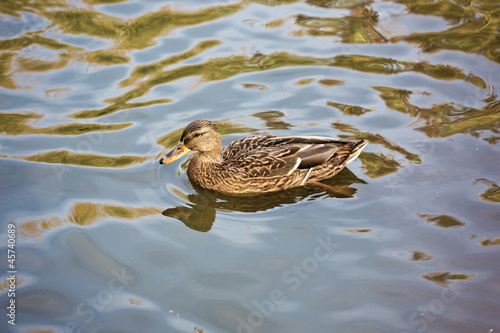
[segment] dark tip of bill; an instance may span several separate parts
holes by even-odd
[[[162,157],[159,161],[160,164],[163,164],[164,157],[163,159]]]

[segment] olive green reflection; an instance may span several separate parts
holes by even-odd
[[[48,37],[42,36],[40,30],[35,32],[27,32],[23,35],[10,39],[0,40],[0,50],[4,50],[17,51],[21,50],[32,45],[39,45],[51,50],[55,50],[76,51],[83,51],[83,48],[77,47],[64,43],[62,43],[54,39]]]
[[[70,45],[42,35],[43,31],[27,32],[23,35],[10,39],[0,41],[0,50],[9,50],[10,52],[0,54],[2,61],[2,65],[0,65],[0,83],[3,87],[13,89],[19,86],[6,83],[5,80],[13,80],[8,76],[19,72],[40,72],[60,69],[65,67],[73,61],[84,61],[90,64],[101,65],[109,65],[125,63],[129,61],[129,57],[125,56],[120,50],[99,50],[88,52],[83,48]],[[28,57],[21,55],[13,51],[21,51],[25,48],[33,46],[34,44],[47,49],[58,52],[56,55],[57,60],[49,61],[45,59],[38,59],[34,56]],[[13,71],[10,64],[13,58],[16,60],[16,69]]]
[[[18,223],[18,231],[20,236],[24,238],[38,238],[48,231],[52,229],[69,223],[84,226],[94,224],[106,218],[114,218],[124,220],[134,220],[146,216],[159,214],[163,210],[153,207],[130,207],[115,205],[86,202],[75,202],[72,206],[64,218],[57,217],[53,217],[45,219],[36,219]]]
[[[18,58],[21,65],[14,71],[39,71],[59,69],[74,61],[85,61],[91,64],[111,65],[124,63],[130,61],[124,52],[131,49],[142,49],[155,44],[155,38],[165,35],[173,29],[199,24],[219,19],[243,10],[248,2],[204,8],[190,12],[176,11],[165,7],[129,20],[99,12],[98,7],[76,8],[70,1],[40,1],[16,0],[14,4],[5,0],[0,2],[0,12],[20,19],[27,11],[51,21],[47,28],[57,27],[66,34],[83,34],[94,37],[115,40],[114,49],[94,51],[87,55],[84,48],[69,45],[43,35],[44,31],[27,32],[15,38],[0,41],[0,50],[9,51],[0,55],[0,86],[10,89],[14,89],[21,85],[12,78],[13,71],[10,65],[13,57]],[[495,62],[500,62],[500,54],[498,34],[500,23],[497,2],[475,2],[473,6],[464,6],[446,0],[430,1],[422,1],[400,0],[395,2],[405,6],[410,14],[425,15],[443,18],[448,22],[450,27],[443,31],[436,31],[394,36],[388,36],[379,25],[379,13],[374,10],[371,5],[375,1],[347,1],[307,0],[308,4],[324,8],[340,8],[349,10],[351,14],[341,17],[329,17],[327,12],[322,17],[310,17],[297,13],[295,23],[299,30],[294,33],[298,35],[323,36],[338,36],[343,43],[396,43],[402,41],[419,44],[422,52],[434,52],[444,50],[450,50],[481,55]],[[482,79],[463,74],[457,75],[456,69],[448,66],[420,63],[416,66],[403,62],[382,62],[369,58],[363,67],[375,67],[375,72],[394,73],[410,70],[441,79],[460,79],[464,76],[476,86],[484,86]],[[16,52],[34,44],[52,50],[60,51],[57,56],[58,60],[49,62],[44,59],[26,58]],[[284,5],[297,2],[293,0],[283,1],[253,0],[258,3],[271,6]],[[119,3],[123,0],[84,0],[90,5]],[[284,19],[277,19],[277,27]],[[343,66],[338,60],[336,66]]]
[[[90,64],[104,65],[108,65],[123,64],[129,62],[129,57],[122,54],[122,53],[112,50],[97,50],[99,51],[88,52],[86,55],[86,61]]]
[[[260,194],[249,197],[233,196],[225,195],[204,189],[194,185],[195,194],[176,193],[185,200],[190,202],[184,205],[166,209],[162,212],[163,215],[174,218],[184,223],[187,227],[201,232],[205,232],[210,230],[216,218],[217,211],[252,212],[264,211],[289,204],[293,204],[305,200],[312,200],[330,198],[352,198],[358,189],[350,186],[354,184],[366,184],[366,182],[358,178],[348,169],[344,168],[342,171],[330,179],[324,180],[319,185],[308,185],[274,193]]]
[[[349,105],[328,101],[326,105],[331,106],[339,110],[345,115],[350,115],[359,116],[366,113],[373,111],[373,110],[353,105]]]
[[[319,80],[319,83],[325,86],[331,87],[329,86],[343,85],[345,82],[345,80],[329,79],[321,79],[323,80]]]
[[[372,88],[380,92],[380,96],[384,101],[387,107],[392,110],[410,115],[417,118],[417,123],[425,123],[422,125],[416,126],[415,129],[424,133],[430,137],[448,137],[457,134],[468,134],[478,138],[486,130],[496,134],[500,125],[500,101],[496,95],[491,95],[482,102],[485,102],[484,107],[480,109],[469,107],[454,103],[436,104],[429,108],[425,108],[419,107],[411,103],[410,98],[413,92],[409,90],[377,86]],[[495,137],[492,137],[491,143],[496,144]],[[480,80],[478,84],[482,85],[484,81]],[[488,137],[484,139],[488,142]]]
[[[328,0],[306,0],[309,4],[324,8],[336,8],[349,9],[351,14],[341,18],[335,17],[307,17],[299,14],[295,22],[301,29],[294,35],[335,36],[341,38],[343,43],[396,43],[402,41],[418,44],[422,52],[435,52],[445,50],[449,50],[482,55],[491,60],[500,63],[500,54],[498,32],[500,28],[500,19],[498,1],[477,1],[471,6],[469,1],[465,5],[447,0],[425,0],[421,1],[407,0],[396,0],[392,2],[405,6],[409,14],[423,15],[439,17],[447,21],[449,28],[445,30],[416,33],[391,37],[384,34],[379,26],[378,18],[379,13],[373,10],[371,4],[376,1],[360,1],[352,0],[348,1]]]
[[[256,89],[263,91],[267,91],[270,89],[264,85],[255,83],[246,83],[241,85],[245,88]]]
[[[55,61],[40,60],[32,58],[28,58],[20,56],[16,58],[18,67],[21,72],[40,72],[60,69],[65,67],[69,63],[70,59],[69,55],[61,52],[58,56],[59,59]]]
[[[487,190],[481,194],[480,195],[481,199],[487,201],[496,203],[500,203],[500,187],[497,183],[484,178],[480,178],[475,180],[474,184],[481,183],[485,184],[490,187]]]
[[[129,62],[129,57],[125,55],[124,51],[132,49],[142,49],[155,44],[154,38],[167,34],[170,30],[191,25],[197,25],[236,13],[245,7],[244,2],[222,6],[214,6],[191,12],[174,11],[167,8],[162,8],[155,12],[150,12],[136,18],[128,20],[99,12],[94,7],[84,8],[77,8],[71,2],[61,1],[50,2],[42,1],[16,0],[14,4],[7,1],[0,1],[0,12],[14,17],[21,18],[25,12],[33,13],[50,21],[46,29],[57,27],[67,34],[83,34],[94,37],[115,40],[116,46],[112,49],[87,52],[84,48],[70,45],[42,35],[45,31],[28,31],[21,35],[13,38],[0,41],[0,50],[10,51],[5,53],[0,53],[0,86],[9,89],[15,89],[20,87],[11,76],[17,72],[49,71],[63,68],[73,61],[84,61],[90,64],[107,65],[123,64]],[[34,56],[29,58],[21,55],[22,50],[35,44],[49,50],[57,51],[57,60],[51,61]],[[86,0],[90,4],[117,3],[121,0]],[[14,71],[10,65],[14,57],[18,65]],[[182,55],[179,60],[183,59]]]
[[[300,0],[251,0],[251,2],[253,2],[258,3],[263,5],[274,6],[285,5],[297,2]]]
[[[34,127],[29,125],[28,122],[32,122],[42,118],[42,115],[31,113],[0,113],[0,133],[11,135],[34,134],[65,135],[78,135],[91,132],[100,132],[120,130],[129,127],[133,123],[113,124],[97,124],[93,123],[89,124],[74,123],[45,127]]]
[[[173,11],[167,8],[163,8],[155,12],[151,12],[127,21],[123,19],[102,13],[91,9],[77,8],[67,8],[63,10],[47,11],[40,10],[40,14],[47,18],[55,25],[59,26],[63,31],[73,34],[87,34],[85,35],[118,40],[118,49],[143,49],[155,44],[154,39],[159,36],[166,34],[169,31],[176,28],[199,24],[209,21],[216,20],[222,17],[236,13],[243,8],[243,4],[232,4],[225,6],[217,6],[206,8],[191,12],[185,12]]]
[[[426,261],[431,259],[435,257],[422,251],[413,251],[412,254],[412,261]]]
[[[343,9],[350,8],[359,4],[360,2],[365,3],[370,3],[367,1],[361,0],[306,0],[306,3],[317,7],[330,9],[333,8],[341,8]]]
[[[467,6],[447,0],[440,0],[434,1],[426,0],[417,2],[410,0],[400,0],[395,2],[405,5],[410,13],[441,17],[448,21],[451,27],[449,29],[442,31],[419,33],[413,33],[407,36],[394,37],[391,41],[396,42],[402,40],[419,44],[421,50],[425,52],[434,52],[442,50],[449,50],[465,52],[475,54],[480,54],[493,61],[500,63],[500,54],[498,32],[500,29],[500,20],[498,1],[477,1],[472,5]]]
[[[109,156],[93,154],[72,152],[65,150],[58,150],[56,151],[52,151],[41,153],[35,155],[24,157],[22,158],[28,161],[61,164],[73,165],[91,167],[107,167],[118,168],[140,163],[148,159],[146,157],[121,155],[123,156]]]
[[[398,162],[391,156],[386,156],[382,153],[378,153],[364,152],[358,157],[363,164],[363,169],[365,170],[365,174],[371,178],[377,178],[385,176],[389,174],[397,172],[403,166]]]
[[[281,119],[281,118],[285,118],[285,114],[280,111],[262,111],[251,115],[264,121],[266,128],[277,130],[288,130],[295,125],[293,125]]]
[[[353,126],[339,121],[332,124],[332,127],[337,130],[348,134],[337,135],[341,138],[353,137],[358,140],[365,139],[369,140],[371,144],[378,144],[391,151],[397,152],[401,154],[411,163],[418,164],[422,162],[419,155],[410,152],[388,139],[378,133],[374,134],[367,132],[362,132]],[[404,166],[391,155],[385,155],[382,153],[362,152],[358,157],[363,164],[363,168],[366,170],[365,174],[371,178],[377,178],[396,172]]]
[[[473,278],[477,276],[477,274],[453,274],[449,272],[434,272],[436,273],[431,273],[424,275],[423,274],[423,278],[432,282],[442,287],[448,287],[452,280],[467,280]]]
[[[373,231],[373,229],[344,229],[342,230],[350,233],[365,233]]]
[[[115,4],[125,2],[129,0],[83,0],[83,2],[88,4],[91,5],[112,4]]]
[[[131,74],[130,77],[119,83],[122,87],[134,84],[138,80],[146,76],[154,74],[168,66],[184,61],[200,54],[204,51],[211,48],[221,44],[221,42],[217,40],[207,40],[199,43],[191,49],[183,53],[174,55],[160,61],[150,64],[146,65],[142,65],[135,68]]]
[[[91,118],[100,117],[134,107],[142,103],[128,103],[132,100],[143,96],[156,86],[169,83],[186,77],[199,76],[201,81],[212,81],[223,80],[238,75],[248,73],[271,70],[284,67],[311,66],[329,66],[346,68],[368,73],[385,74],[393,74],[411,71],[424,74],[435,78],[448,80],[452,79],[465,80],[475,85],[485,86],[483,79],[471,80],[472,74],[464,75],[462,69],[448,66],[445,71],[440,69],[444,66],[430,64],[426,62],[404,62],[388,58],[359,55],[342,55],[330,58],[318,58],[310,56],[295,55],[287,52],[277,52],[266,55],[259,53],[252,56],[233,56],[218,58],[212,58],[201,64],[186,65],[170,69],[160,70],[167,63],[172,62],[172,56],[152,65],[152,67],[142,66],[135,70],[127,80],[123,81],[121,85],[128,85],[144,78],[146,73],[149,76],[135,87],[120,96],[107,100],[111,105],[105,108],[96,110],[84,110],[71,115],[75,118]],[[149,104],[165,103],[170,100],[157,100]]]
[[[298,15],[295,22],[301,29],[294,34],[299,35],[306,34],[312,36],[335,36],[340,37],[343,43],[386,43],[387,39],[376,27],[378,23],[378,13],[373,10],[367,3],[363,2],[347,7],[351,10],[351,15],[339,17],[311,17],[303,15]]]
[[[305,79],[301,79],[293,83],[294,85],[303,86],[311,84],[317,81],[315,78],[303,78]]]
[[[163,104],[172,102],[172,100],[164,98],[164,99],[151,100],[143,102],[127,103],[128,102],[119,103],[115,103],[105,108],[97,110],[87,110],[83,111],[73,114],[73,117],[78,119],[89,118],[95,118],[100,117],[111,114],[118,111],[137,108],[145,107],[159,104]]]
[[[418,216],[425,219],[427,221],[426,222],[434,224],[436,226],[444,228],[456,228],[465,226],[465,223],[454,217],[449,215],[442,215],[422,214],[418,213]]]
[[[12,67],[11,63],[12,59],[15,55],[15,53],[9,52],[5,53],[0,54],[0,87],[6,88],[9,89],[16,89],[19,87],[18,86],[14,80],[10,77],[9,76],[9,72],[11,71]]]
[[[480,245],[484,247],[499,246],[500,244],[500,237],[498,237],[493,239],[489,238],[485,239],[484,240],[480,242]]]

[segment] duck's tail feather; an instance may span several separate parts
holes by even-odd
[[[368,140],[361,140],[357,142],[356,142],[352,148],[351,149],[349,153],[350,156],[348,158],[346,164],[348,164],[355,160],[366,146],[369,142]]]

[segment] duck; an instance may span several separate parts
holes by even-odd
[[[187,170],[188,177],[192,184],[224,194],[235,195],[248,195],[279,191],[315,183],[333,176],[358,157],[362,150],[368,145],[368,140],[343,139],[315,136],[287,136],[259,135],[247,137],[234,141],[222,149],[222,137],[217,127],[212,121],[205,119],[199,119],[188,124],[185,128],[177,145],[159,160],[159,164],[168,164],[180,158],[191,151],[196,152],[189,162]]]

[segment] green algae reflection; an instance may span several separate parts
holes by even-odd
[[[0,113],[0,133],[10,135],[38,134],[61,135],[78,135],[93,132],[102,132],[120,130],[129,127],[133,123],[113,124],[80,123],[74,123],[45,127],[35,127],[28,124],[42,118],[42,115],[31,113]]]
[[[129,57],[123,52],[133,49],[143,49],[156,44],[155,38],[168,34],[171,30],[183,27],[202,24],[211,21],[236,13],[245,7],[244,3],[239,3],[222,6],[214,6],[190,12],[175,11],[165,8],[128,20],[99,12],[92,7],[86,8],[75,8],[72,3],[63,1],[37,1],[17,0],[14,5],[7,1],[0,1],[0,13],[21,19],[27,11],[50,21],[45,29],[56,27],[68,35],[83,35],[103,39],[110,39],[115,41],[115,46],[111,49],[104,49],[87,52],[84,48],[67,44],[43,35],[45,30],[27,31],[20,35],[9,39],[0,40],[0,86],[9,89],[17,89],[20,85],[13,77],[16,73],[25,72],[57,70],[65,67],[74,61],[81,61],[101,65],[114,65],[129,62]],[[23,50],[34,45],[49,50],[57,51],[56,60],[50,61],[35,56],[27,57],[23,54]],[[122,2],[117,0],[103,1],[89,1],[89,5]],[[14,59],[18,65],[14,70],[11,65]]]
[[[123,0],[85,0],[89,8],[75,8],[72,3],[64,1],[40,1],[17,0],[14,5],[7,1],[0,1],[0,13],[21,19],[24,13],[32,13],[50,22],[45,29],[56,27],[67,34],[86,35],[90,37],[113,40],[115,46],[111,49],[94,51],[86,57],[84,48],[63,43],[55,39],[43,35],[44,31],[29,31],[17,37],[0,41],[0,49],[7,52],[0,54],[0,86],[10,89],[16,89],[19,85],[12,76],[14,72],[52,70],[68,66],[72,61],[83,61],[93,64],[111,65],[128,62],[129,58],[123,52],[133,49],[143,49],[156,44],[155,39],[167,35],[171,30],[217,20],[236,13],[246,8],[248,2],[199,9],[189,12],[164,8],[127,20],[120,17],[99,12],[93,5],[119,3]],[[500,64],[499,34],[500,20],[499,10],[497,1],[478,1],[466,6],[447,0],[432,1],[428,0],[421,1],[401,0],[394,2],[406,7],[409,13],[438,17],[446,21],[450,27],[446,30],[391,36],[380,25],[378,12],[373,9],[371,5],[375,1],[343,1],[309,0],[308,4],[324,8],[338,8],[350,10],[350,15],[342,17],[312,17],[297,13],[294,24],[300,29],[293,34],[297,36],[304,35],[319,37],[324,36],[338,36],[343,44],[356,43],[394,43],[403,42],[418,43],[422,52],[433,52],[445,50],[464,52],[481,55]],[[33,44],[52,50],[60,50],[57,61],[49,62],[35,58],[28,58],[16,53]],[[451,79],[456,78],[453,69],[431,66],[426,74],[443,79],[448,71]],[[286,5],[297,1],[255,1],[256,3],[273,6]],[[9,67],[13,57],[18,57],[22,65],[14,71]],[[405,63],[391,63],[386,68],[397,66],[405,67]]]
[[[420,214],[419,212],[418,216],[425,219],[427,221],[426,222],[434,224],[436,226],[444,228],[457,228],[465,226],[465,222],[460,221],[458,218],[449,215],[441,214],[443,215],[424,214]]]
[[[387,42],[387,38],[376,28],[378,21],[377,19],[378,13],[364,3],[350,7],[351,15],[339,17],[311,17],[303,15],[298,15],[295,22],[301,29],[294,33],[295,37],[305,34],[312,36],[329,37],[335,36],[341,38],[343,43],[383,43]]]
[[[498,48],[500,41],[500,37],[498,33],[500,26],[500,7],[498,7],[498,1],[477,1],[469,2],[465,5],[448,0],[440,0],[436,1],[426,0],[422,1],[400,0],[395,2],[405,5],[410,13],[440,17],[445,19],[452,26],[448,29],[443,31],[419,33],[413,33],[407,36],[396,37],[392,39],[392,42],[403,40],[410,42],[418,43],[422,51],[427,52],[435,52],[441,50],[449,50],[465,52],[475,54],[480,54],[493,61],[500,63],[500,48]]]
[[[339,110],[345,115],[350,115],[359,116],[369,112],[374,111],[373,110],[354,105],[348,105],[331,101],[327,102],[327,105],[335,108]]]
[[[173,65],[191,58],[195,56],[199,55],[204,51],[211,48],[221,44],[221,42],[217,40],[208,40],[200,42],[191,49],[185,52],[168,57],[160,61],[151,64],[143,65],[136,67],[131,74],[129,78],[119,83],[122,88],[136,83],[140,79],[147,76],[153,75],[159,71],[163,71],[165,67]]]
[[[435,273],[431,273],[423,275],[423,278],[431,282],[432,282],[441,287],[448,287],[452,281],[457,280],[468,280],[477,276],[477,274],[453,274],[449,272],[433,272]]]
[[[363,132],[359,130],[354,126],[337,121],[337,122],[332,124],[332,127],[337,130],[348,134],[338,136],[342,138],[353,137],[359,140],[366,139],[370,141],[370,144],[378,144],[391,151],[397,152],[403,155],[406,159],[412,163],[419,164],[421,163],[420,155],[407,151],[406,149],[377,133]],[[360,156],[364,155],[362,153]]]
[[[469,107],[455,103],[434,104],[432,107],[420,107],[411,103],[411,96],[414,92],[408,90],[389,87],[378,87],[371,87],[380,92],[379,95],[389,109],[399,112],[404,113],[417,118],[417,125],[415,129],[424,133],[430,137],[448,137],[457,134],[468,134],[478,138],[485,131],[490,131],[496,134],[500,133],[500,101],[496,95],[491,95],[482,101],[486,104],[481,108]],[[483,86],[483,80],[477,82],[478,85]],[[491,136],[492,143],[495,143],[495,136]],[[487,142],[489,138],[485,138]]]
[[[416,32],[405,35],[391,36],[379,26],[379,13],[373,10],[372,5],[375,1],[308,0],[307,3],[323,8],[332,8],[347,9],[352,12],[345,17],[309,17],[302,15],[298,15],[295,22],[299,29],[294,35],[327,36],[335,36],[341,38],[343,43],[397,43],[403,41],[418,44],[421,51],[429,53],[447,50],[463,52],[482,55],[488,59],[500,63],[500,51],[498,47],[500,40],[498,32],[500,28],[500,9],[497,1],[473,1],[459,2],[448,0],[425,0],[421,1],[407,0],[397,0],[392,2],[405,6],[409,14],[432,16],[441,18],[447,22],[448,29],[442,31]]]
[[[187,65],[174,68],[160,69],[172,62],[172,56],[155,64],[151,68],[142,66],[133,71],[132,76],[121,84],[126,85],[144,79],[140,84],[118,97],[107,100],[111,105],[102,109],[81,111],[73,114],[73,118],[91,118],[100,117],[137,106],[129,101],[143,96],[156,86],[169,83],[183,78],[197,76],[202,81],[215,81],[227,79],[234,76],[249,73],[271,70],[286,67],[313,66],[329,66],[346,68],[367,73],[382,74],[388,75],[406,72],[414,72],[423,74],[434,78],[448,80],[463,80],[483,88],[485,82],[471,74],[466,75],[460,68],[447,66],[445,71],[441,65],[433,65],[427,62],[411,62],[399,61],[390,58],[355,55],[342,55],[329,58],[321,58],[291,54],[287,52],[276,52],[269,54],[256,53],[252,56],[231,56],[211,59],[201,64]],[[149,102],[150,104],[166,102],[170,99]],[[204,47],[213,47],[209,44]],[[147,80],[143,78],[148,74]],[[200,51],[204,49],[200,47]]]
[[[92,9],[74,8],[69,7],[54,11],[46,11],[41,8],[39,14],[50,20],[54,26],[55,24],[66,33],[75,34],[85,34],[91,36],[117,40],[119,49],[143,49],[155,44],[154,39],[167,33],[171,30],[177,28],[200,24],[210,21],[216,20],[225,16],[233,14],[241,10],[244,7],[242,3],[223,6],[215,6],[201,9],[197,11],[189,12],[184,12],[174,11],[170,9],[164,8],[157,11],[148,13],[128,21],[120,18],[98,12]]]
[[[10,77],[9,72],[11,72],[12,68],[11,64],[12,60],[16,53],[8,52],[0,54],[0,87],[1,87],[9,89],[16,89],[19,87],[18,85],[13,78]]]
[[[472,184],[476,184],[481,183],[486,185],[490,187],[480,195],[481,199],[489,202],[496,203],[500,203],[500,187],[497,183],[492,181],[485,178],[479,178],[481,179],[476,179],[476,181]]]
[[[56,151],[51,151],[25,157],[23,159],[34,162],[40,162],[58,164],[63,164],[90,167],[106,167],[117,168],[124,167],[143,162],[148,159],[147,157],[123,155],[121,156],[110,156],[86,153],[81,153],[64,150],[58,150]]]
[[[18,224],[19,234],[22,238],[38,238],[50,230],[68,224],[74,224],[82,226],[89,226],[107,218],[113,218],[121,220],[136,220],[142,217],[160,214],[162,209],[155,207],[132,207],[99,203],[85,202],[76,202],[71,207],[64,218],[56,217],[28,220]]]

